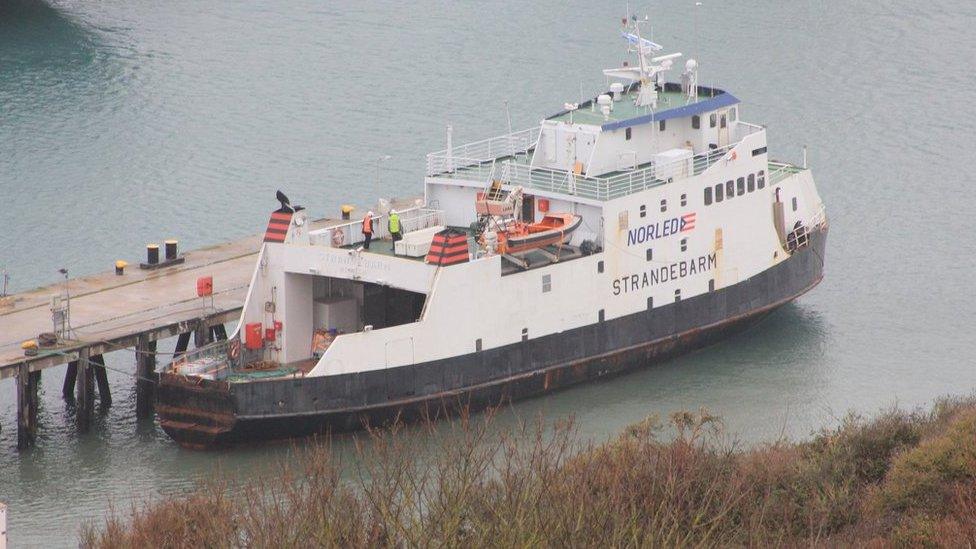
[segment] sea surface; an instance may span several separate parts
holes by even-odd
[[[63,266],[74,276],[107,270],[117,258],[139,259],[145,243],[175,237],[188,249],[260,232],[279,187],[317,216],[336,215],[339,203],[372,203],[378,195],[408,196],[421,192],[425,153],[445,147],[446,125],[453,124],[457,144],[507,132],[506,102],[515,130],[532,126],[566,102],[604,88],[601,72],[625,58],[619,28],[625,2],[409,2],[61,0],[0,0],[0,267],[9,273],[11,292],[54,282]],[[832,224],[822,285],[748,332],[706,350],[629,375],[518,404],[502,418],[575,416],[584,437],[602,441],[649,414],[704,407],[723,417],[729,433],[748,443],[808,435],[853,411],[871,416],[886,406],[926,406],[942,395],[969,395],[976,385],[974,260],[976,93],[971,69],[976,53],[976,3],[949,0],[868,2],[758,1],[681,0],[629,5],[653,19],[653,40],[700,59],[702,83],[728,89],[742,100],[742,119],[767,125],[772,158],[800,162],[804,144]],[[289,449],[282,446],[208,453],[180,450],[153,422],[134,419],[133,354],[120,351],[108,357],[115,405],[99,412],[90,435],[77,435],[72,411],[59,398],[64,368],[44,371],[39,440],[28,452],[16,452],[15,391],[13,382],[0,382],[0,500],[9,503],[9,537],[16,547],[76,545],[79,525],[118,507],[186,489],[205,477],[266,473]]]

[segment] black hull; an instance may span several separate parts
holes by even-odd
[[[380,425],[395,419],[407,421],[436,416],[463,407],[471,411],[545,393],[585,381],[624,373],[714,343],[751,325],[817,285],[823,277],[823,261],[827,229],[810,234],[810,243],[777,266],[732,286],[642,312],[499,348],[437,361],[372,372],[238,384],[202,380],[169,374],[161,375],[157,409],[163,429],[184,447],[204,448],[358,430],[367,425]]]

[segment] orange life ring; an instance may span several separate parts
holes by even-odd
[[[344,242],[344,233],[341,229],[333,229],[332,234],[331,240],[334,247],[341,247]]]
[[[240,355],[240,339],[236,338],[236,337],[229,342],[228,353],[229,357],[233,360],[237,360]]]
[[[737,153],[734,149],[732,152],[731,150],[730,160],[735,161],[737,158]]]

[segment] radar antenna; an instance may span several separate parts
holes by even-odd
[[[638,82],[640,87],[634,103],[638,106],[649,106],[656,109],[657,103],[657,90],[664,85],[660,75],[672,67],[673,60],[682,56],[681,52],[651,57],[653,54],[663,50],[663,46],[643,37],[641,33],[641,26],[649,23],[649,19],[645,16],[644,20],[639,20],[636,16],[632,16],[628,19],[624,18],[621,34],[628,44],[628,52],[637,54],[638,60],[638,66],[632,67],[625,63],[622,67],[603,70],[604,74],[609,77]]]

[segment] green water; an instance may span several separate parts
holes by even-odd
[[[105,270],[118,258],[139,258],[145,242],[177,237],[189,249],[261,231],[277,187],[317,215],[335,215],[339,203],[371,201],[379,191],[405,196],[421,191],[425,152],[443,148],[448,123],[458,144],[507,132],[504,100],[508,100],[514,129],[530,127],[568,102],[603,88],[602,68],[617,66],[623,57],[618,25],[626,4],[539,2],[488,4],[481,2],[211,2],[122,0],[38,2],[0,0],[0,269],[8,269],[14,291],[54,282],[63,265],[76,275]],[[705,2],[700,11],[701,40],[695,40],[693,1],[654,3],[655,39],[671,51],[700,52],[702,84],[727,89],[743,100],[742,119],[768,125],[772,157],[799,162],[803,143],[809,145],[809,158],[832,223],[825,280],[817,289],[747,333],[695,354],[630,375],[519,404],[501,418],[575,415],[584,435],[600,441],[648,415],[704,406],[724,417],[728,430],[749,441],[804,435],[854,409],[870,414],[887,405],[922,406],[940,395],[970,393],[976,383],[971,347],[974,317],[971,166],[976,157],[970,146],[976,120],[970,63],[976,56],[976,6],[962,2],[743,2]],[[202,454],[178,449],[153,422],[136,422],[132,380],[112,371],[115,406],[99,412],[91,434],[77,435],[72,411],[59,400],[63,368],[44,372],[39,440],[30,452],[16,453],[14,383],[0,382],[0,500],[8,502],[10,539],[18,546],[72,545],[80,522],[101,516],[107,507],[182,490],[200,479],[229,472],[250,476],[287,451],[281,446]],[[131,353],[109,355],[110,367],[132,372]]]

